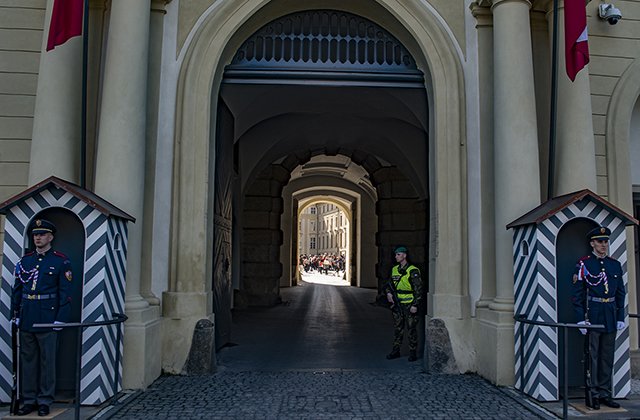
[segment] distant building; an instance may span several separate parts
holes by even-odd
[[[346,256],[349,245],[349,223],[345,213],[337,206],[330,203],[320,202],[309,206],[300,213],[298,250],[300,254],[322,254],[326,253]]]

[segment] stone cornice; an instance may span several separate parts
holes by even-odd
[[[502,3],[508,3],[512,2],[521,3],[526,3],[531,9],[532,5],[532,1],[530,0],[489,0],[486,2],[490,3],[492,8]]]
[[[165,14],[166,14],[166,10],[165,8],[167,4],[171,2],[171,0],[151,0],[151,11],[154,12],[159,12]]]
[[[493,16],[490,7],[490,0],[479,0],[474,2],[470,4],[469,8],[473,17],[477,19],[477,23],[476,27],[487,26],[493,26]]]
[[[535,10],[547,12],[552,12],[553,6],[553,0],[533,0],[532,3],[532,8]],[[562,8],[564,7],[564,0],[559,0],[559,7]],[[593,0],[585,0],[585,5],[587,5]]]

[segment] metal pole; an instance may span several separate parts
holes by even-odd
[[[120,347],[121,334],[122,335],[121,331],[121,327],[123,323],[116,324],[117,332],[115,354],[114,379],[113,384],[113,395],[111,405],[116,405],[117,403],[119,372]]]
[[[519,324],[520,349],[520,365],[519,369],[520,387],[520,391],[524,392],[524,365],[525,361],[524,354],[524,329],[526,324],[520,323]]]
[[[75,414],[74,418],[78,420],[80,419],[80,405],[81,391],[80,393],[81,381],[82,353],[82,336],[84,328],[89,327],[110,325],[123,323],[129,318],[123,314],[113,314],[114,319],[107,321],[101,321],[90,323],[74,323],[76,322],[67,323],[63,325],[51,323],[50,324],[38,323],[34,324],[35,328],[77,328],[77,349],[75,387]],[[118,328],[116,362],[117,367],[119,364],[119,342],[121,339],[121,332]],[[119,372],[118,368],[116,367],[116,372]]]
[[[80,400],[81,394],[80,390],[81,384],[81,376],[82,354],[82,337],[83,327],[81,326],[76,328],[77,334],[77,344],[76,381],[75,410],[75,414],[74,419],[79,420],[80,418]]]
[[[88,46],[88,27],[89,5],[89,0],[84,0],[83,13],[83,47],[82,70],[82,88],[81,111],[81,162],[80,186],[84,189],[86,189],[87,143],[87,98]]]
[[[552,49],[552,63],[551,74],[552,78],[551,82],[550,115],[549,140],[548,173],[547,199],[553,198],[554,194],[555,160],[556,127],[557,115],[556,109],[557,105],[557,65],[558,43],[558,4],[559,0],[553,0],[553,26]]]
[[[568,327],[562,327],[563,335],[563,343],[564,351],[563,360],[564,364],[563,373],[563,409],[563,419],[568,419]]]

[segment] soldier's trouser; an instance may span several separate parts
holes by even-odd
[[[418,343],[418,335],[417,333],[418,317],[417,313],[412,315],[409,310],[410,305],[402,305],[401,303],[400,308],[402,310],[393,312],[394,326],[394,330],[393,351],[399,351],[403,340],[405,325],[408,331],[408,336],[409,350],[413,352],[417,351]]]
[[[48,332],[36,333],[26,332],[20,331],[20,356],[21,374],[20,381],[22,388],[22,395],[24,404],[51,405],[54,399],[56,372],[56,357],[57,333],[52,331]]]
[[[592,382],[592,393],[593,397],[602,398],[610,397],[612,394],[612,370],[614,362],[615,344],[616,332],[605,333],[589,331],[589,337],[590,353],[592,370],[591,374]]]

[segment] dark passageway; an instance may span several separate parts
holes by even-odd
[[[376,290],[302,282],[300,286],[281,289],[282,304],[269,308],[234,309],[231,340],[234,345],[223,348],[218,354],[219,369],[263,371],[304,370],[364,369],[421,370],[422,359],[409,364],[406,357],[390,361],[384,359],[391,346],[393,328],[390,310],[372,304],[376,296]],[[402,356],[407,356],[408,352],[405,347]]]

